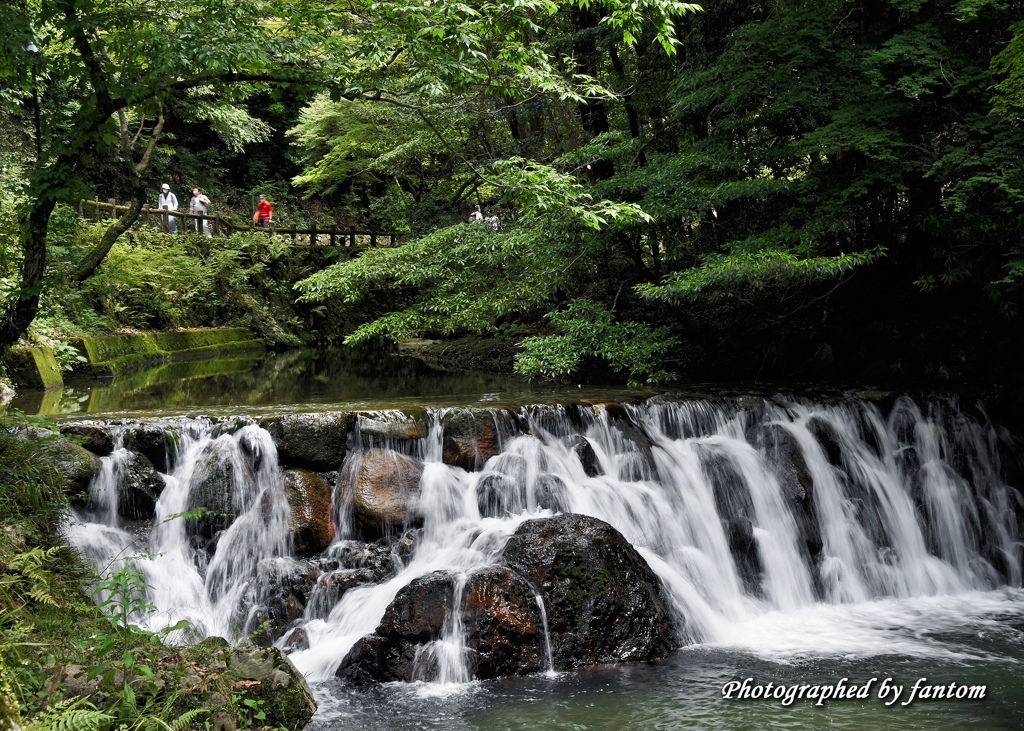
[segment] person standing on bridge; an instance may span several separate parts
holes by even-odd
[[[258,226],[268,228],[272,222],[273,207],[266,199],[266,194],[259,194],[260,203],[258,203],[256,212],[254,213],[253,220]]]
[[[178,211],[178,201],[176,197],[170,190],[169,185],[165,183],[161,188],[161,192],[158,202],[158,210],[174,211]],[[177,227],[175,217],[168,214],[163,214],[166,222],[166,228],[169,233],[173,234],[177,234]]]
[[[209,212],[210,206],[210,199],[202,193],[200,189],[197,187],[193,189],[193,195],[189,205],[189,212],[193,214],[197,214],[205,216]],[[196,231],[204,233],[208,237],[212,237],[208,229],[207,220],[204,218],[196,220]]]
[[[482,222],[483,218],[480,205],[478,203],[469,217],[468,221],[472,223],[473,222]]]

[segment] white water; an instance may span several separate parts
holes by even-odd
[[[930,629],[955,628],[957,616],[983,623],[987,612],[1020,611],[1024,594],[997,587],[1021,584],[1021,542],[1015,516],[1021,493],[1004,483],[999,444],[1007,435],[960,413],[952,404],[935,402],[925,410],[903,398],[885,419],[873,405],[853,401],[831,406],[768,402],[755,411],[704,402],[654,402],[625,408],[631,426],[621,430],[607,408],[587,407],[573,419],[562,407],[532,407],[521,412],[530,433],[514,435],[503,411],[495,421],[502,429],[501,452],[475,473],[441,463],[444,412],[436,412],[427,437],[417,442],[375,444],[423,461],[418,507],[424,525],[412,556],[383,583],[349,590],[327,616],[316,616],[310,601],[304,625],[311,648],[291,654],[294,663],[313,681],[328,679],[357,640],[374,631],[395,595],[412,580],[440,569],[457,576],[453,605],[458,608],[468,574],[495,563],[507,539],[524,520],[552,513],[537,506],[556,493],[562,510],[587,514],[612,523],[641,553],[661,579],[687,641],[731,648],[777,659],[819,655],[956,654],[962,650],[928,636]],[[199,423],[182,444],[157,507],[157,526],[148,540],[149,559],[135,561],[155,589],[150,598],[161,610],[154,625],[190,619],[199,632],[239,639],[258,589],[259,562],[288,556],[287,512],[276,454],[268,435],[254,426],[212,441]],[[238,519],[224,532],[208,567],[187,540],[183,520],[161,521],[185,510],[192,471],[201,452],[218,449],[242,477],[233,492]],[[134,537],[119,525],[116,514],[117,452],[113,453],[92,487],[102,511],[72,516],[70,539],[96,562],[132,551]],[[445,684],[469,681],[459,611],[451,612],[442,637],[419,650],[427,669],[419,679]],[[795,488],[771,450],[759,445],[751,426],[790,435],[805,459],[814,510],[801,516],[791,493]],[[355,536],[350,510],[359,449],[350,449],[335,489],[337,536],[326,557]],[[745,574],[730,541],[731,531],[748,520],[759,572]],[[601,474],[589,478],[568,439],[582,434],[596,453]],[[481,516],[476,490],[484,482],[504,486]],[[832,455],[814,435],[825,428],[835,437]],[[645,434],[638,445],[629,438],[631,428]],[[552,650],[545,626],[549,670]]]

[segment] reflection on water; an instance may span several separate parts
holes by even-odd
[[[69,379],[63,389],[48,391],[19,391],[9,407],[28,413],[71,417],[105,413],[163,415],[183,414],[200,409],[209,415],[224,414],[314,411],[335,408],[400,408],[406,406],[445,406],[472,403],[514,402],[552,395],[551,389],[538,389],[518,378],[477,373],[454,373],[441,370],[413,357],[402,357],[382,346],[292,350],[279,354],[248,353],[196,361],[168,363],[111,379]],[[652,394],[640,391],[629,391],[627,398],[641,398]],[[615,398],[615,393],[604,389],[599,393],[606,398]],[[581,390],[573,389],[573,397],[586,396]]]

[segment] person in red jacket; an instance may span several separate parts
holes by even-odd
[[[268,227],[272,221],[273,206],[266,200],[266,194],[259,194],[260,201],[257,206],[257,209],[253,217],[253,222],[262,227]]]

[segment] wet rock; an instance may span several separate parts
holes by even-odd
[[[500,441],[493,413],[487,410],[477,409],[462,409],[446,414],[444,421],[443,461],[448,464],[458,466],[469,471],[481,469],[488,460],[500,451]]]
[[[71,438],[89,451],[99,456],[108,456],[114,449],[114,438],[110,428],[102,424],[94,422],[74,422],[60,425],[59,432],[62,436]]]
[[[314,618],[326,619],[337,604],[348,591],[353,588],[373,583],[379,580],[379,576],[371,569],[362,568],[360,569],[342,569],[320,576],[312,591],[309,603],[309,617]]]
[[[318,471],[337,470],[343,461],[351,422],[350,414],[342,411],[310,414],[296,414],[265,418],[258,422],[261,427],[270,433],[278,450],[279,461],[283,464]]]
[[[208,444],[199,454],[190,480],[188,497],[185,508],[186,513],[205,508],[207,512],[203,517],[187,519],[186,530],[189,535],[200,535],[208,539],[213,538],[214,534],[227,528],[234,520],[240,510],[236,503],[236,492],[254,483],[255,477],[250,466],[240,456],[233,446],[220,441],[215,441]]]
[[[61,475],[64,487],[70,495],[85,494],[93,477],[100,468],[100,461],[97,456],[83,447],[50,430],[31,426],[18,431],[17,439],[30,442],[47,456],[51,464]]]
[[[589,664],[652,660],[663,657],[678,646],[678,633],[668,609],[660,581],[643,559],[614,527],[595,518],[576,514],[564,515],[527,521],[520,526],[504,548],[502,562],[522,576],[543,595],[553,642],[555,666],[562,669]]]
[[[819,417],[811,417],[807,423],[807,427],[821,446],[830,464],[834,466],[841,466],[842,460],[841,438],[835,429],[830,423]]]
[[[213,428],[210,433],[211,438],[215,439],[225,434],[232,435],[236,433],[245,427],[256,423],[254,418],[246,416],[233,416],[235,417],[226,418],[216,424]]]
[[[358,642],[342,661],[336,675],[357,684],[436,679],[438,674],[437,659],[430,645],[442,637],[456,603],[454,593],[460,584],[450,572],[435,572],[418,578],[399,591],[374,633]],[[467,577],[458,604],[467,651],[466,669],[470,678],[481,679],[524,674],[544,669],[543,633],[540,629],[539,611],[530,586],[519,576],[504,567],[490,567]]]
[[[128,451],[123,473],[117,485],[118,499],[118,513],[124,520],[147,520],[155,517],[155,505],[165,486],[163,478],[158,474],[150,460],[143,455]]]
[[[358,426],[363,445],[367,447],[377,447],[394,445],[395,443],[425,438],[429,432],[425,413],[420,412],[409,414],[397,411],[369,414],[358,414]]]
[[[283,650],[288,653],[309,649],[310,645],[308,634],[304,627],[300,626],[289,631],[282,639]]]
[[[179,439],[178,433],[167,425],[151,423],[135,424],[125,431],[123,439],[124,447],[145,456],[158,470],[166,472],[175,453]]]
[[[523,484],[501,473],[489,473],[482,476],[476,486],[477,505],[481,516],[486,518],[491,517],[498,517],[502,518],[523,512],[527,508],[525,490]]]
[[[507,568],[494,566],[472,574],[467,580],[461,603],[461,616],[468,646],[470,650],[467,666],[472,679],[484,679],[517,675],[546,670],[546,658],[545,641],[538,606],[531,587],[523,578]]]
[[[289,527],[293,540],[293,546],[295,553],[300,555],[319,554],[329,545],[334,536],[334,527],[331,508],[331,491],[329,485],[320,477],[304,470],[288,470],[283,473],[284,486],[290,508]]]
[[[762,590],[762,567],[757,542],[754,536],[752,522],[744,517],[738,517],[729,522],[728,527],[729,546],[737,566],[740,577],[748,591],[755,594],[760,594]]]
[[[801,549],[807,559],[816,561],[823,547],[822,539],[813,501],[813,480],[803,452],[796,439],[789,431],[779,424],[762,424],[749,428],[745,435],[747,441],[764,453],[767,461],[778,480],[783,492],[790,502],[801,538]]]
[[[567,445],[579,458],[584,470],[588,477],[595,477],[601,474],[600,462],[590,442],[583,435],[575,434],[569,437]]]
[[[321,571],[328,571],[342,569],[367,569],[371,571],[374,577],[374,581],[379,581],[395,572],[402,564],[402,559],[392,546],[383,542],[377,543],[365,543],[357,541],[343,541],[332,546],[330,556],[318,562]]]
[[[257,567],[256,585],[257,589],[254,606],[247,619],[245,633],[251,635],[255,644],[264,646],[272,644],[289,630],[295,621],[303,618],[306,603],[313,593],[318,573],[314,565],[292,559],[280,557],[261,560]]]
[[[560,477],[549,474],[539,475],[535,484],[535,494],[537,507],[555,512],[567,512],[570,508],[569,494],[568,489]]]
[[[378,536],[395,532],[418,521],[419,482],[422,472],[422,466],[410,458],[387,449],[375,448],[364,451],[359,465],[353,496],[353,508],[356,525],[367,536]]]

